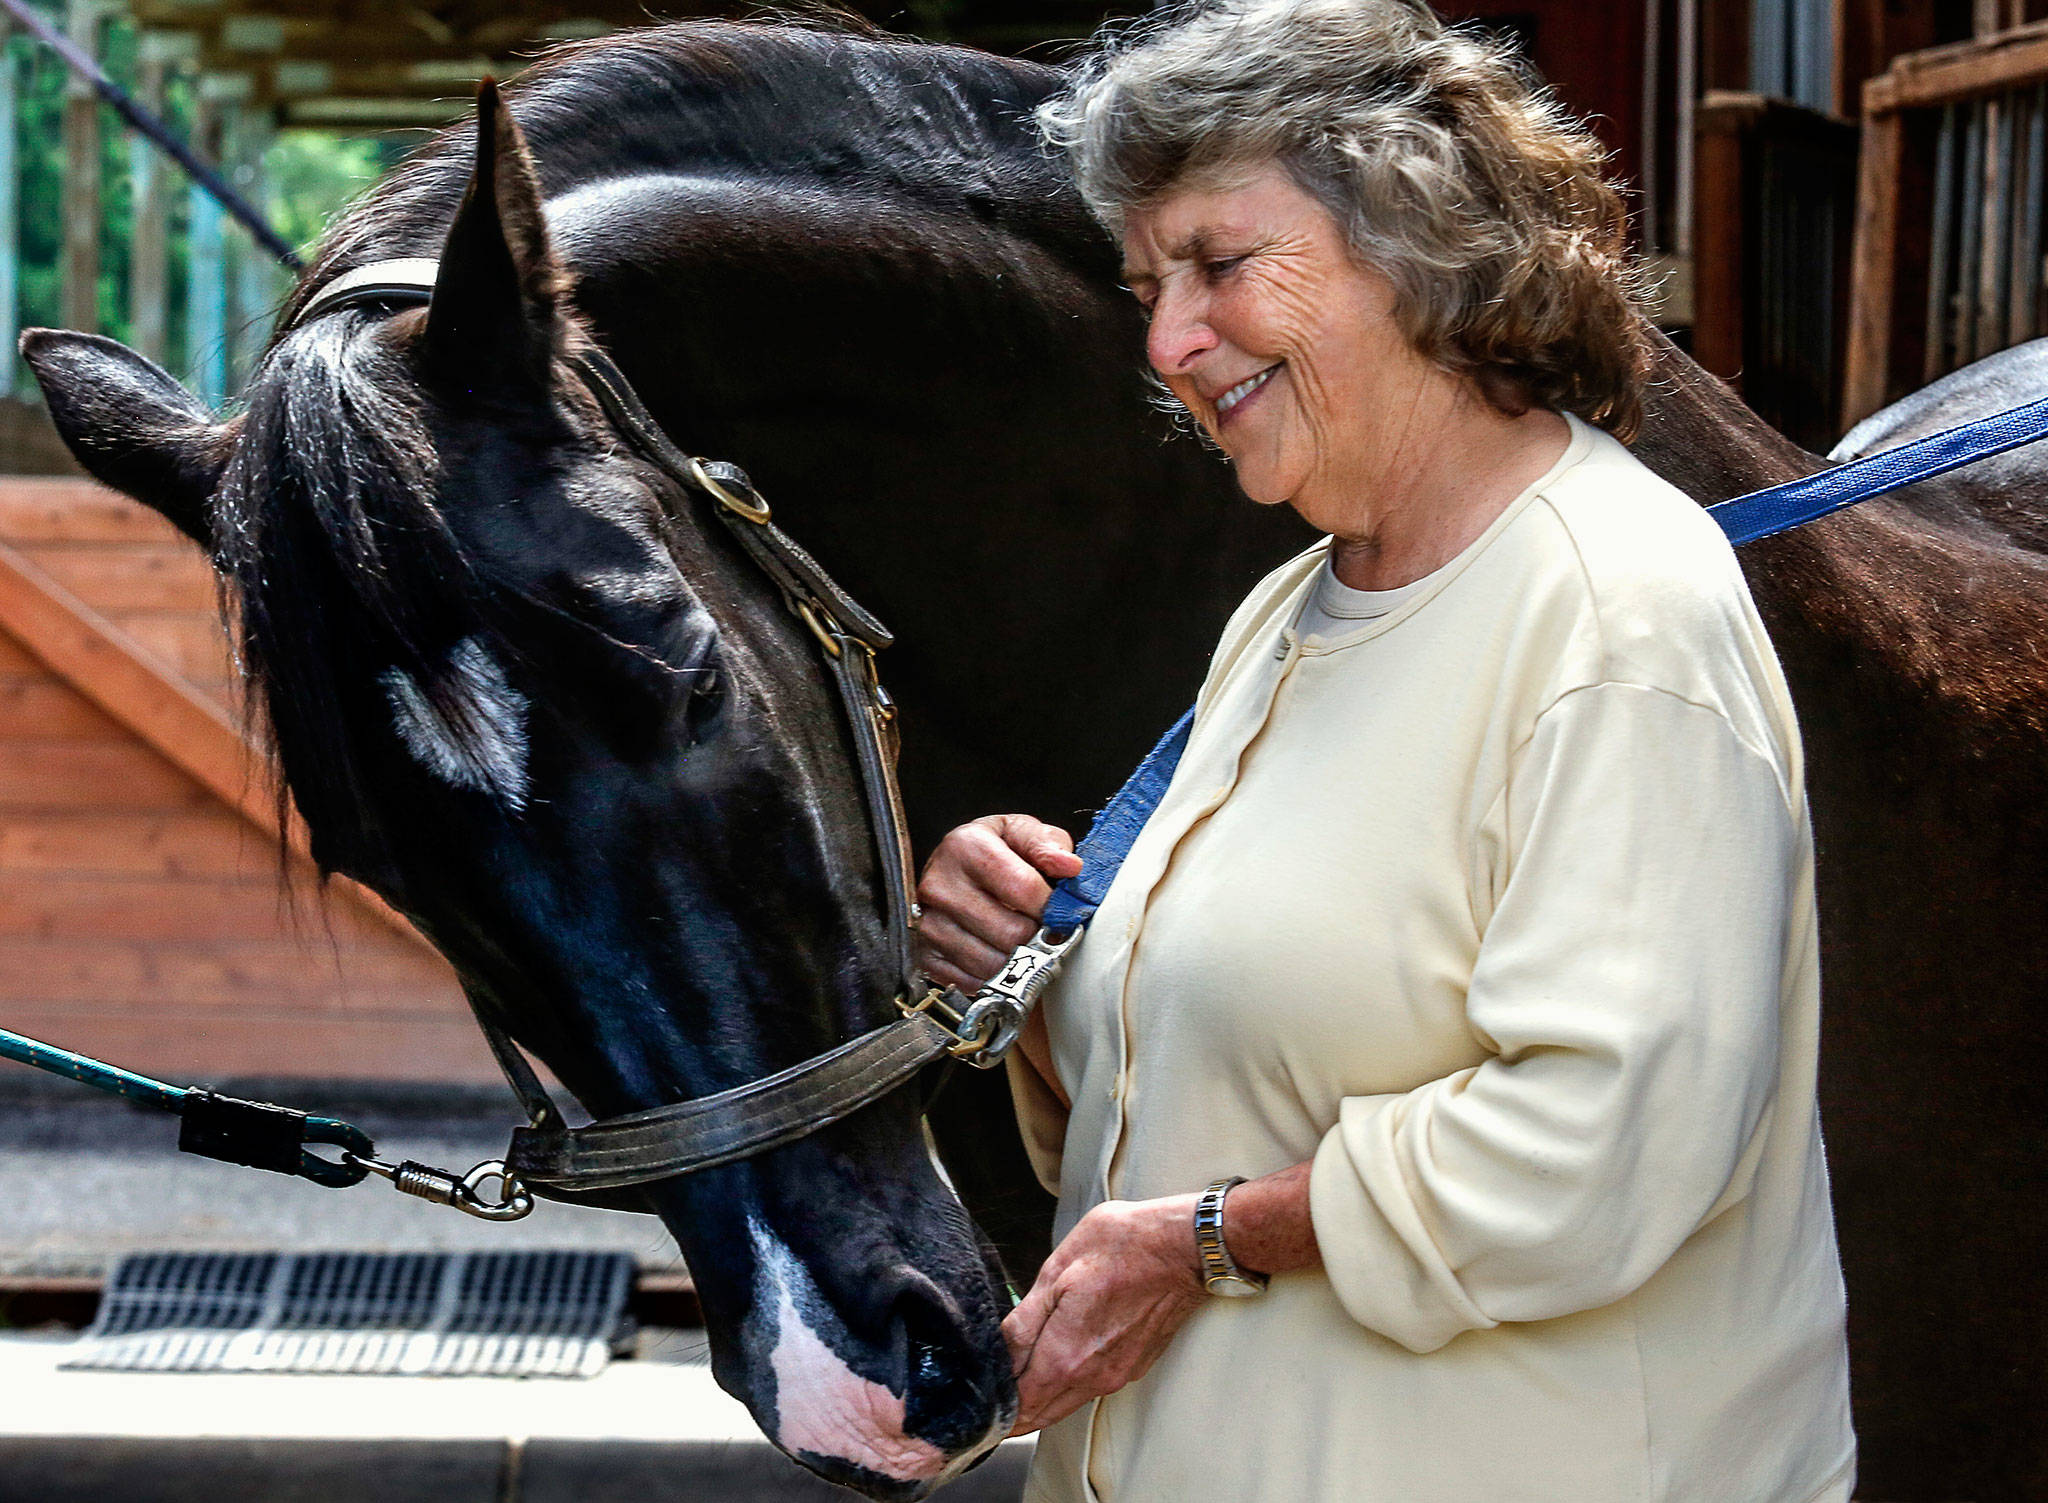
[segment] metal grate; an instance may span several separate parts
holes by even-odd
[[[449,1376],[586,1377],[596,1374],[633,1334],[626,1308],[634,1271],[630,1254],[581,1251],[466,1253],[160,1253],[128,1255],[115,1267],[94,1322],[61,1366],[72,1369],[180,1372],[349,1373]]]

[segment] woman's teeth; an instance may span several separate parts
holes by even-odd
[[[1233,409],[1252,393],[1261,387],[1279,368],[1277,364],[1258,373],[1228,390],[1217,399],[1216,410],[1219,418]]]

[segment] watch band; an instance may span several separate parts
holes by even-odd
[[[1198,1200],[1194,1215],[1194,1230],[1205,1286],[1212,1295],[1239,1297],[1264,1292],[1269,1282],[1268,1275],[1244,1269],[1232,1258],[1224,1241],[1223,1230],[1224,1204],[1229,1191],[1246,1180],[1242,1175],[1215,1181],[1204,1190]]]

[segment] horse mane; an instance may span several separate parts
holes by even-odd
[[[1031,125],[1032,110],[1060,84],[1061,74],[1046,65],[875,32],[852,18],[796,20],[687,21],[562,44],[546,53],[505,88],[505,97],[532,151],[544,198],[598,180],[644,172],[696,172],[715,177],[784,177],[898,196],[939,209],[999,219],[1037,238],[1097,244],[1097,233]],[[471,172],[471,125],[443,130],[355,202],[333,225],[284,310],[284,323],[333,276],[377,260],[436,254]]]
[[[344,695],[401,673],[454,752],[486,765],[493,719],[449,653],[470,636],[510,658],[501,630],[507,591],[482,574],[434,503],[439,468],[418,377],[376,313],[338,310],[296,328],[293,321],[316,290],[350,268],[389,258],[437,255],[473,170],[473,125],[444,130],[354,203],[334,225],[282,311],[277,333],[250,382],[233,456],[213,504],[216,561],[240,612],[238,641],[252,709],[267,731],[281,810],[295,794],[322,870],[375,876],[389,894],[401,885],[376,815],[389,790],[369,788],[357,741],[390,720],[392,706],[345,702]],[[1039,149],[1028,118],[1059,76],[1039,65],[806,19],[799,22],[686,22],[564,45],[543,56],[505,92],[535,159],[544,197],[600,179],[651,171],[780,176],[1003,221],[1035,240],[1102,250],[1056,164]]]

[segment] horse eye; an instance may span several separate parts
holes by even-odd
[[[725,694],[725,679],[718,670],[708,668],[699,671],[694,677],[690,690],[687,712],[693,740],[700,736],[707,724],[717,716],[723,705]]]

